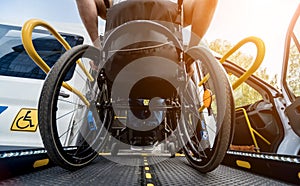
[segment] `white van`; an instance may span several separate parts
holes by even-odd
[[[37,110],[38,101],[40,96],[41,89],[46,75],[31,59],[27,54],[22,44],[21,37],[21,27],[0,24],[0,151],[32,147],[42,147],[43,145],[38,129]],[[63,47],[54,37],[50,35],[48,31],[42,30],[34,30],[32,37],[34,45],[37,51],[47,64],[51,67],[65,51]],[[83,37],[78,35],[62,33],[61,34],[70,45],[72,47],[83,43]]]

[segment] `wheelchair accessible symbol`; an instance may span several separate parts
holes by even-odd
[[[15,118],[13,123],[11,127],[11,131],[20,131],[35,132],[37,128],[38,124],[37,109],[32,109],[22,108],[19,112]]]

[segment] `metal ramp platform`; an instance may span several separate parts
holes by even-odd
[[[71,172],[63,169],[57,166],[52,166],[10,178],[0,181],[0,185],[77,185],[98,185],[118,185],[149,186],[172,185],[248,185],[288,185],[290,184],[264,177],[241,170],[236,169],[221,165],[215,170],[206,174],[200,174],[197,170],[193,169],[184,157],[179,157],[171,158],[160,156],[149,156],[141,154],[130,156],[126,155],[112,156],[99,156],[92,164],[77,171]],[[132,165],[139,165],[137,166],[130,166]]]

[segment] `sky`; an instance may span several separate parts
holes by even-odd
[[[210,41],[212,41],[218,38],[227,40],[234,44],[247,37],[254,36],[258,37],[264,41],[266,49],[265,57],[261,67],[267,67],[267,71],[271,74],[277,74],[280,76],[282,67],[284,44],[287,30],[291,19],[297,7],[300,3],[300,0],[219,0],[219,2],[212,22],[209,29],[204,37]],[[249,52],[255,55],[254,51],[255,47]]]
[[[208,30],[204,38],[209,42],[219,39],[226,40],[233,44],[249,36],[255,36],[260,38],[264,41],[266,48],[266,54],[262,66],[267,67],[267,71],[271,74],[280,74],[282,64],[285,35],[292,16],[300,2],[300,0],[219,0],[214,17]],[[89,42],[86,32],[79,17],[75,1],[76,0],[0,0],[0,23],[5,23],[21,25],[30,18],[38,18],[47,22],[60,31],[67,31],[85,36]],[[255,54],[254,48],[245,47],[243,51]],[[104,21],[99,21],[100,25],[104,25]],[[100,27],[100,32],[103,32],[104,27]]]

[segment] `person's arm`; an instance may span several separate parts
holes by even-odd
[[[214,14],[217,4],[218,0],[184,0],[184,19],[185,25],[191,25],[191,33],[192,31],[190,42],[190,46],[194,46],[199,44],[200,41],[205,34],[210,24]]]
[[[76,0],[76,1],[80,16],[85,27],[92,41],[96,47],[100,47],[100,43],[98,42],[97,41],[99,36],[98,31],[98,14],[101,18],[105,19],[106,17],[106,8],[104,3],[103,0]]]

